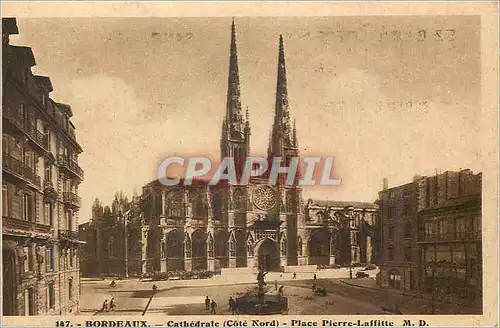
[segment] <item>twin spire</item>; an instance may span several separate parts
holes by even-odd
[[[295,125],[291,123],[289,106],[288,101],[284,46],[283,38],[280,34],[279,40],[277,81],[275,111],[275,116],[273,126],[270,137],[269,152],[277,156],[283,155],[283,147],[291,149],[298,149]],[[236,31],[235,24],[233,19],[231,27],[231,34],[230,55],[227,97],[226,114],[223,125],[222,135],[222,139],[227,140],[239,135],[245,138],[249,138],[250,131],[248,107],[244,116],[242,109],[240,89],[239,73],[237,55]]]

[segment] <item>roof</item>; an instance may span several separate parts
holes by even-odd
[[[344,208],[348,206],[352,206],[356,209],[377,209],[378,207],[375,203],[367,202],[345,201],[338,201],[318,200],[312,200],[312,206],[329,207],[335,207]]]
[[[13,58],[11,59],[15,60],[19,60],[24,63],[29,65],[31,67],[36,65],[36,63],[34,55],[31,48],[30,47],[20,46],[14,46],[10,45],[9,48]]]
[[[398,190],[406,188],[413,186],[414,181],[413,183],[413,181],[402,185],[396,186],[379,191],[379,195],[381,193],[386,193],[391,191]]]
[[[2,18],[2,33],[11,35],[12,34],[18,34],[19,32],[17,25],[16,18]]]
[[[56,103],[57,108],[58,108],[63,111],[67,112],[70,115],[68,116],[73,116],[73,113],[70,105],[65,104],[61,103]]]
[[[41,76],[35,75],[34,78],[37,84],[41,87],[46,91],[48,92],[52,92],[53,91],[53,87],[50,78],[45,76]]]

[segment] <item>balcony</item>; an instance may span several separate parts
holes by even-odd
[[[34,169],[26,165],[21,161],[17,159],[10,154],[6,153],[3,153],[3,168],[4,172],[11,174],[15,177],[33,185],[36,187],[41,188],[41,180],[39,176],[35,174]]]
[[[419,237],[418,243],[431,243],[454,242],[478,241],[481,241],[482,236],[481,231],[467,231],[463,232],[456,232],[437,234],[426,234]]]
[[[78,179],[83,180],[84,174],[84,173],[80,166],[73,160],[68,157],[69,156],[59,154],[58,156],[57,154],[57,163],[59,167],[76,176]]]
[[[47,235],[44,237],[50,237],[51,230],[51,226],[35,222],[24,220],[8,217],[2,217],[2,229],[3,233],[8,233],[6,234],[12,233],[18,235],[25,235],[31,237],[35,234]]]
[[[42,151],[47,152],[49,151],[49,146],[48,137],[41,132],[37,130],[35,123],[23,118],[20,111],[15,110],[9,107],[6,107],[3,114],[4,118],[13,125],[20,131],[24,133],[33,144],[39,147]]]
[[[59,230],[59,239],[63,240],[72,241],[79,241],[78,231],[66,230]]]
[[[79,196],[72,192],[63,192],[63,202],[67,205],[71,207],[80,208],[81,204],[81,199]]]

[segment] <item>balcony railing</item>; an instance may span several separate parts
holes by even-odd
[[[477,241],[481,240],[482,235],[480,231],[467,231],[463,232],[453,232],[445,233],[425,234],[419,237],[419,242],[438,242],[461,241]]]
[[[7,217],[3,217],[2,222],[3,230],[17,230],[29,233],[33,232],[43,234],[50,234],[51,230],[50,225],[43,224],[35,222],[29,221],[13,218]]]
[[[41,187],[41,180],[39,176],[35,174],[34,169],[28,166],[21,161],[17,159],[10,154],[7,153],[3,153],[3,169],[7,172],[12,174],[28,182],[33,184],[38,187]]]
[[[82,206],[81,205],[81,199],[79,196],[72,192],[63,192],[63,202],[71,206],[78,207]]]
[[[20,130],[24,132],[32,141],[44,150],[47,151],[49,150],[49,146],[48,137],[38,130],[34,122],[25,119],[21,116],[21,112],[13,109],[9,107],[6,107],[3,116]]]
[[[78,178],[83,179],[84,175],[84,173],[80,166],[73,160],[68,157],[69,156],[59,154],[58,156],[57,154],[57,162],[59,166],[66,169],[76,175]]]
[[[59,239],[70,240],[79,240],[78,232],[77,231],[67,230],[59,230]]]

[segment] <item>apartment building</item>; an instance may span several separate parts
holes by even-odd
[[[382,257],[380,263],[381,272],[380,281],[382,286],[409,291],[430,296],[434,299],[461,303],[481,307],[482,297],[482,214],[481,210],[482,174],[474,174],[469,168],[457,172],[449,171],[431,176],[415,176],[412,182],[388,189],[387,184],[379,194],[379,212],[381,223]]]
[[[83,179],[83,171],[78,164],[78,155],[83,151],[76,139],[74,126],[71,122],[72,110],[69,105],[58,103],[51,99],[49,94],[53,89],[50,78],[33,74],[31,68],[37,64],[31,48],[10,44],[10,36],[18,33],[16,18],[3,18],[2,44],[3,48],[3,87],[2,191],[3,315],[10,316],[35,315],[64,315],[78,312],[80,279],[78,254],[80,242],[77,234],[78,212],[81,205],[78,188]]]
[[[384,189],[379,192],[379,210],[381,233],[381,256],[379,265],[381,270],[380,275],[380,282],[382,286],[398,289],[412,291],[417,291],[418,285],[418,257],[417,240],[418,232],[416,193],[416,188],[413,182],[392,188],[388,188],[387,180],[384,180]]]
[[[482,214],[481,210],[482,180],[482,173],[475,174],[469,169],[456,172],[447,172],[431,177],[418,179],[419,234],[418,238],[420,265],[420,284],[424,292],[434,293],[436,298],[451,299],[459,299],[469,304],[481,307],[482,293]]]

